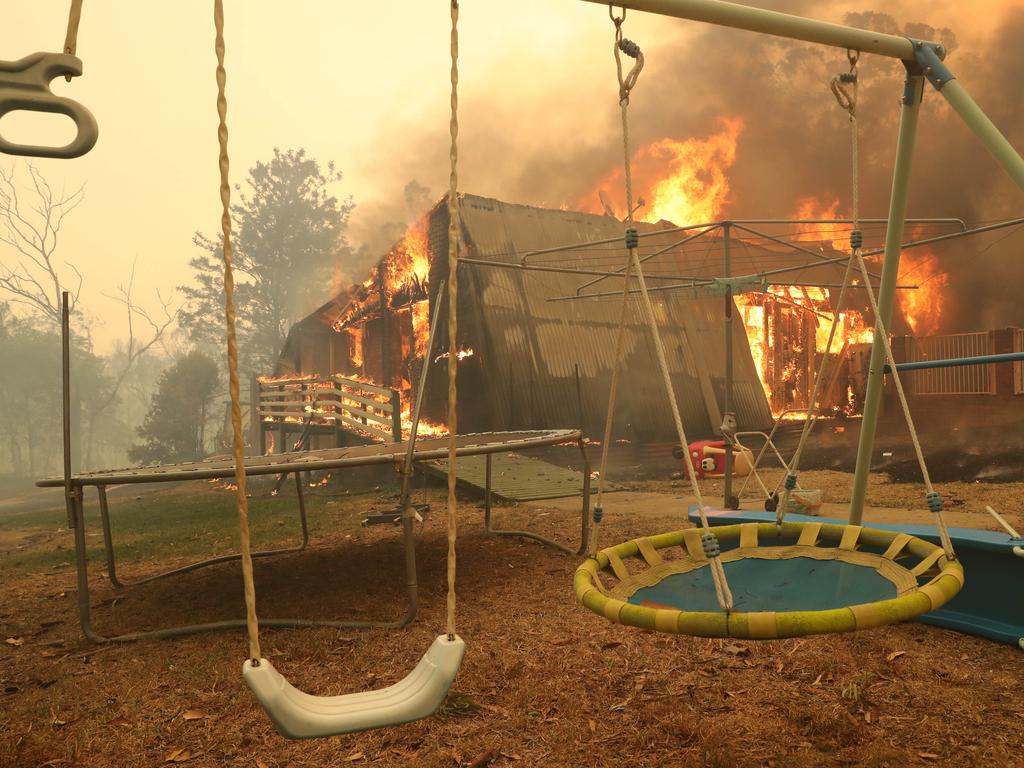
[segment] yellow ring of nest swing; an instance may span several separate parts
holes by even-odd
[[[578,567],[574,579],[575,596],[584,606],[614,622],[652,630],[697,636],[769,639],[860,630],[904,621],[941,607],[959,592],[965,580],[961,564],[948,560],[940,547],[907,534],[841,524],[783,522],[780,528],[773,523],[750,523],[721,526],[713,529],[722,546],[721,558],[736,604],[729,616],[716,605],[699,528],[687,529],[632,540],[604,549]],[[766,610],[765,600],[784,610]]]

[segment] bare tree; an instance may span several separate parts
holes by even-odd
[[[136,362],[152,348],[161,343],[166,332],[177,319],[180,307],[173,307],[173,298],[166,298],[157,290],[157,295],[160,305],[160,316],[155,316],[134,303],[132,294],[134,281],[135,266],[133,262],[127,283],[118,285],[116,293],[103,295],[123,305],[126,313],[128,335],[125,347],[125,356],[119,370],[114,376],[111,386],[104,398],[89,409],[87,429],[86,466],[91,467],[94,431],[100,417],[115,403],[124,384]],[[140,336],[138,328],[141,324],[145,329]]]
[[[72,263],[65,262],[58,268],[56,253],[64,218],[84,200],[84,185],[69,193],[64,190],[55,191],[32,163],[24,163],[31,183],[25,187],[31,191],[24,199],[19,193],[15,163],[7,169],[0,169],[0,241],[14,250],[12,254],[0,253],[0,289],[9,294],[11,302],[26,305],[55,324],[60,322],[62,290],[69,290],[72,310],[77,303],[82,283],[82,275]],[[63,281],[60,270],[65,267],[75,275],[73,279]]]

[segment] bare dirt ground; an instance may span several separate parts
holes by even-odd
[[[48,549],[71,546],[67,532],[22,541],[18,551],[0,558],[0,670],[0,767],[61,766],[362,766],[794,766],[1024,766],[1024,653],[1009,646],[916,623],[859,633],[771,642],[721,641],[664,635],[613,625],[573,603],[571,581],[578,559],[529,542],[485,537],[477,500],[461,504],[458,555],[459,632],[468,642],[467,656],[448,702],[437,716],[402,727],[309,742],[288,742],[278,736],[256,705],[240,676],[247,644],[239,631],[119,646],[90,646],[82,640],[75,616],[74,571],[61,560],[42,567]],[[368,618],[402,613],[403,579],[399,531],[389,526],[357,527],[364,512],[394,503],[380,493],[328,501],[314,511],[318,532],[306,553],[256,561],[258,605],[261,615]],[[442,494],[427,490],[432,508],[419,532],[421,614],[402,631],[279,630],[262,632],[263,652],[298,687],[323,696],[384,686],[406,675],[444,625],[445,546]],[[225,565],[122,591],[112,590],[97,559],[91,566],[96,627],[111,632],[241,615],[241,579],[236,565]],[[608,499],[601,543],[680,526],[682,485],[652,481]],[[1022,485],[961,484],[941,489],[978,527],[992,527],[981,506],[991,502],[1020,524]],[[578,500],[500,508],[497,520],[568,540],[578,522]],[[921,508],[919,487],[874,484],[871,497],[877,504]],[[187,558],[150,554],[125,562],[124,572],[134,576],[185,563]],[[848,475],[804,473],[804,485],[825,488],[828,501],[841,502]]]

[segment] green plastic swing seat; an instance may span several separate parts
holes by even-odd
[[[243,664],[243,676],[281,735],[293,739],[315,738],[362,731],[401,724],[428,717],[441,706],[460,667],[465,651],[465,642],[458,636],[441,635],[437,637],[412,672],[400,681],[386,688],[343,695],[323,697],[307,694],[294,687],[264,658],[255,667],[250,659]]]
[[[942,606],[959,592],[965,579],[959,562],[948,560],[941,548],[914,536],[858,526],[812,522],[783,522],[780,527],[773,523],[750,523],[715,527],[722,551],[720,557],[735,603],[729,614],[719,608],[711,583],[709,563],[697,528],[632,540],[600,551],[577,569],[574,580],[576,596],[582,604],[611,621],[653,630],[698,636],[770,639],[865,629],[907,620]]]

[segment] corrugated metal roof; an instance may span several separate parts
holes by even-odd
[[[486,380],[486,398],[496,424],[579,424],[581,408],[588,435],[601,435],[610,382],[621,303],[619,299],[588,299],[553,303],[550,298],[572,294],[586,277],[465,265],[459,275],[463,282],[460,341],[477,349],[475,360]],[[724,401],[724,348],[723,299],[700,298],[674,293],[653,294],[655,310],[681,412],[691,434],[712,435],[719,423],[709,415],[708,388],[714,392],[719,408]],[[548,210],[467,195],[460,198],[460,212],[469,257],[514,264],[529,250],[623,236],[624,225],[613,218],[569,211]],[[639,302],[632,300],[626,328],[624,355],[625,373],[619,393],[615,434],[646,439],[669,439],[672,431],[667,402],[646,324],[641,321]],[[760,428],[770,423],[771,415],[740,324],[737,319],[734,337],[734,405],[741,428]],[[626,263],[626,250],[618,243],[591,247],[585,255],[559,254],[562,265],[575,259],[582,268],[594,268],[594,252],[599,252],[602,270]],[[641,231],[655,231],[660,226],[640,224]],[[581,381],[577,392],[576,367]],[[660,237],[680,239],[678,234]]]

